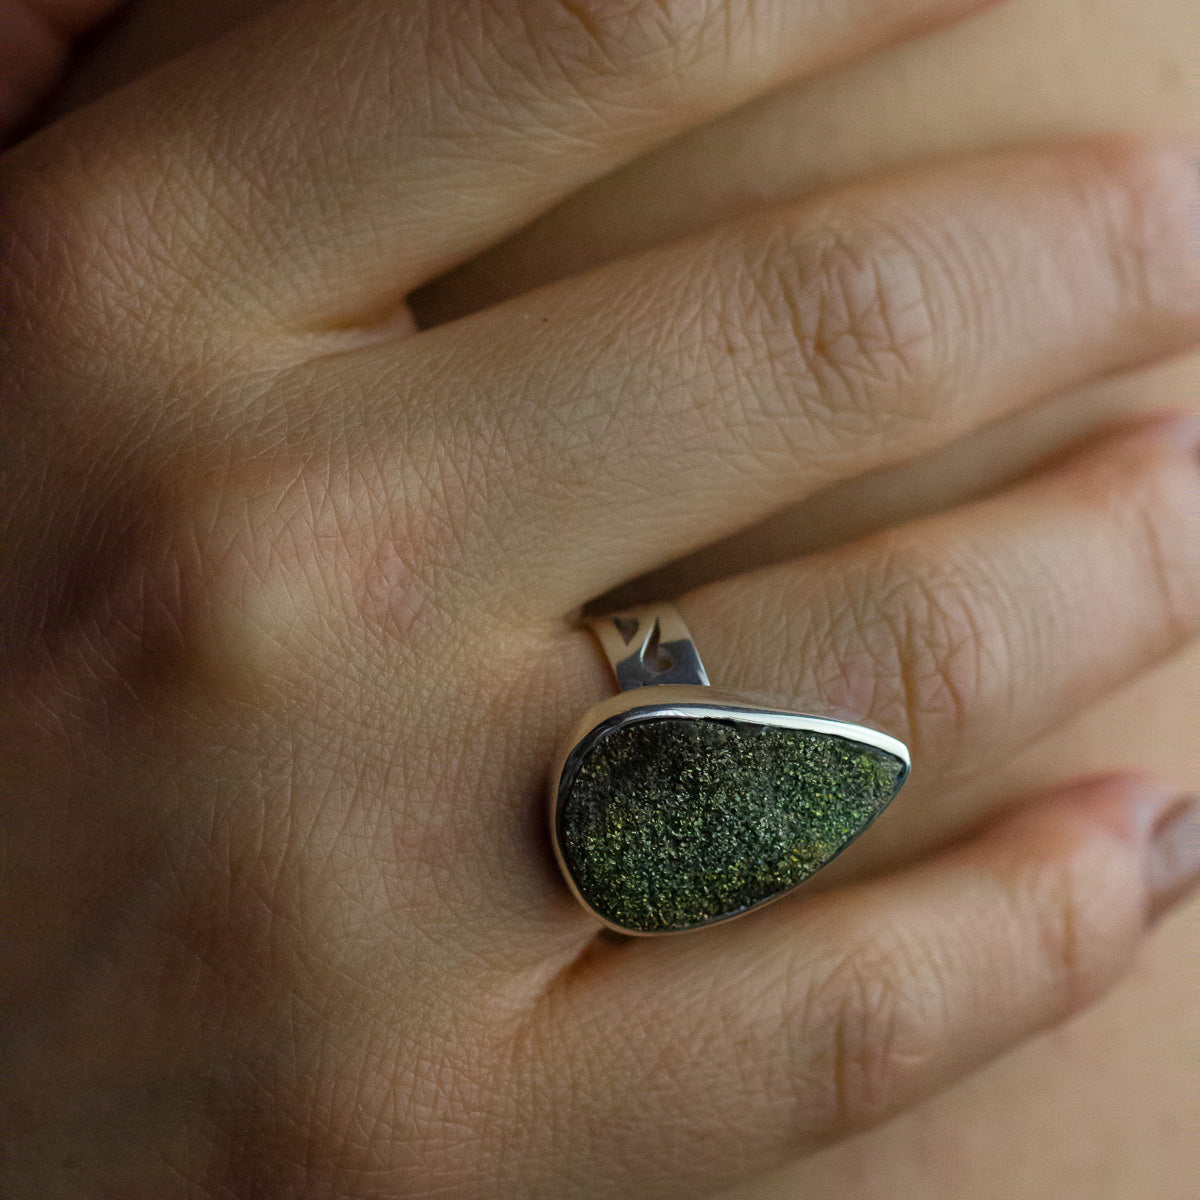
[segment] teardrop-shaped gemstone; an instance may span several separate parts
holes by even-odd
[[[831,860],[883,810],[903,783],[908,764],[875,745],[823,732],[740,719],[667,715],[621,724],[600,734],[583,752],[560,787],[555,827],[564,864],[585,903],[610,924],[639,934],[678,931],[732,917],[787,892]]]

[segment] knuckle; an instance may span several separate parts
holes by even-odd
[[[887,424],[901,428],[935,419],[949,392],[946,382],[953,374],[964,322],[957,314],[959,289],[949,281],[954,269],[921,232],[845,215],[825,219],[819,232],[798,236],[781,230],[750,253],[747,280],[751,299],[738,305],[732,319],[750,323],[759,355],[765,356],[773,384],[769,392],[787,402],[794,421],[794,397],[800,394],[805,409],[823,427],[856,439]]]
[[[85,523],[84,545],[74,539],[44,548],[45,577],[35,591],[45,591],[37,639],[53,661],[56,678],[86,682],[87,690],[151,692],[168,680],[208,675],[210,667],[237,663],[239,679],[245,676],[246,660],[231,647],[246,648],[247,638],[234,632],[233,613],[246,611],[248,594],[244,572],[238,587],[229,585],[207,496],[177,488],[174,495],[127,470],[121,474],[121,498],[104,498]]]
[[[264,476],[256,467],[237,471],[232,479],[219,477],[189,500],[169,533],[170,545],[182,548],[172,557],[185,559],[195,595],[187,628],[195,659],[219,661],[223,677],[318,675],[321,652],[336,644],[346,653],[360,634],[368,609],[388,635],[408,639],[430,614],[424,571],[430,551],[397,505],[387,508],[382,474],[359,467],[347,472],[329,454],[319,453]]]
[[[520,67],[526,77],[537,82],[539,90],[564,83],[593,100],[605,99],[594,94],[599,84],[607,90],[619,85],[623,104],[647,86],[661,93],[662,83],[689,61],[717,51],[723,43],[718,36],[732,24],[722,14],[723,6],[702,0],[538,0],[534,3],[506,4],[499,11],[503,20],[517,24],[527,56]]]
[[[1065,827],[1056,833],[1047,830],[1037,844],[1038,852],[1031,855],[1028,840],[1014,851],[1018,862],[1013,868],[1023,876],[1011,891],[1016,894],[1015,940],[1030,945],[1036,981],[1052,1009],[1063,1014],[1078,1010],[1095,996],[1124,962],[1129,941],[1137,932],[1115,914],[1130,913],[1127,862],[1116,860],[1111,841]]]
[[[936,970],[926,954],[900,931],[892,930],[873,935],[827,966],[809,990],[802,1054],[810,1058],[814,1043],[823,1057],[816,1075],[824,1084],[816,1089],[820,1110],[815,1119],[832,1130],[843,1130],[873,1123],[899,1106],[919,1069],[934,1056],[946,1020],[940,1009]]]
[[[336,577],[327,529],[320,524],[328,509],[302,481],[280,489],[263,480],[230,479],[229,471],[185,472],[167,484],[159,472],[124,467],[105,489],[93,513],[79,516],[79,526],[61,542],[43,547],[30,605],[41,613],[35,637],[61,688],[103,697],[131,694],[147,699],[182,681],[237,692],[267,677],[308,669],[311,659],[297,652],[301,638],[322,626],[332,606],[331,579]]]
[[[73,712],[77,692],[106,706],[115,696],[154,700],[164,686],[193,685],[202,694],[240,695],[278,684],[280,697],[311,693],[336,672],[335,654],[376,655],[381,645],[398,646],[405,658],[445,633],[451,604],[443,579],[463,554],[447,491],[455,477],[425,460],[365,450],[349,455],[335,427],[309,444],[288,444],[277,426],[230,441],[225,430],[187,430],[180,447],[172,433],[104,428],[85,461],[71,453],[45,469],[19,499],[20,512],[0,517],[0,533],[16,530],[21,600],[5,618],[27,645],[37,687],[50,689]]]
[[[346,455],[344,448],[325,446],[306,451],[298,459],[286,454],[265,470],[250,455],[227,476],[221,475],[185,509],[182,531],[172,530],[173,541],[184,546],[194,561],[204,620],[198,627],[210,656],[219,656],[231,677],[239,670],[285,678],[344,680],[346,656],[365,655],[373,670],[381,646],[408,662],[435,643],[447,644],[451,622],[464,639],[493,620],[494,613],[482,602],[471,614],[452,614],[466,555],[452,489],[456,479],[419,456],[413,464],[382,454]]]
[[[870,611],[861,615],[857,633],[876,669],[877,695],[873,710],[895,727],[906,731],[908,741],[929,759],[942,758],[966,736],[997,685],[1009,678],[1013,656],[1008,617],[992,572],[966,561],[953,552],[923,544],[895,544],[879,566],[876,586],[866,589]]]
[[[1101,453],[1082,477],[1085,493],[1081,500],[1091,512],[1104,513],[1127,555],[1131,553],[1146,596],[1146,612],[1163,647],[1172,649],[1193,637],[1200,622],[1200,570],[1196,561],[1200,516],[1195,503],[1194,465],[1191,454],[1181,454],[1178,440],[1153,436],[1125,439],[1118,453]]]
[[[1098,142],[1063,157],[1057,169],[1065,174],[1067,190],[1084,216],[1081,226],[1094,247],[1085,260],[1101,264],[1118,308],[1135,310],[1174,309],[1194,306],[1195,291],[1188,268],[1188,248],[1185,232],[1190,226],[1188,207],[1194,191],[1194,167],[1185,167],[1178,154],[1128,136]],[[1082,299],[1094,304],[1093,295]]]

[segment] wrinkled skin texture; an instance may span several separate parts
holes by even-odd
[[[1029,0],[881,56],[849,72],[769,98],[602,185],[430,299],[433,312],[449,313],[514,285],[525,286],[577,265],[581,254],[600,256],[878,165],[1068,132],[1151,128],[1200,137],[1195,12],[1185,0]],[[920,1109],[738,1196],[738,1200],[905,1197],[933,1200],[1087,1197],[1100,1200],[1187,1199],[1200,1172],[1195,1031],[1200,1025],[1200,994],[1195,987],[1200,907],[1194,906],[1160,933],[1144,969],[1096,1010]],[[1138,411],[1165,394],[1200,412],[1200,360],[1189,356],[1167,367],[1065,396],[1050,408],[988,431],[935,461],[835,495],[722,548],[719,562],[753,562],[849,535],[866,525],[929,509],[983,489],[1118,412]],[[1022,785],[1131,762],[1163,769],[1199,787],[1200,657],[1193,652],[1107,703],[1007,768],[1005,778]],[[712,568],[693,560],[678,575],[688,581]]]
[[[1187,130],[1194,102],[1185,89],[1190,32],[1185,5],[1106,5],[1053,3],[1022,3],[792,94],[786,93],[667,153],[673,183],[664,205],[653,160],[589,191],[527,238],[424,295],[424,318],[435,319],[578,265],[560,249],[586,246],[598,257],[739,211],[745,204],[792,193],[884,162],[1070,130],[1150,125]],[[1089,1196],[1100,1200],[1183,1199],[1196,1172],[1194,1141],[1187,1132],[1194,1070],[1183,1047],[1196,1021],[1188,986],[1195,927],[1182,917],[1161,932],[1145,969],[1094,1011],[884,1128],[832,1149],[742,1196],[932,1197]],[[947,504],[1016,471],[1047,448],[1074,438],[1099,418],[1130,409],[1196,402],[1195,364],[1185,361],[1136,378],[1113,381],[999,428],[914,471],[842,489],[836,499],[814,501],[800,519],[772,522],[769,538],[741,538],[734,544],[748,563],[840,540],[868,526]],[[1195,666],[1180,661],[1126,692],[1006,769],[1014,789],[1128,761],[1164,768],[1182,777],[1194,770],[1195,716],[1181,699],[1194,691]],[[966,788],[944,808],[928,807],[930,827],[971,819],[972,795]],[[712,571],[702,559],[674,577],[692,582]],[[1012,89],[1013,63],[1020,63],[1022,87]],[[738,147],[731,172],[729,145]]]

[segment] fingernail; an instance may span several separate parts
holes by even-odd
[[[1200,881],[1200,797],[1184,797],[1169,805],[1156,820],[1151,830],[1146,853],[1145,872],[1148,900],[1148,923],[1153,924],[1188,895]]]

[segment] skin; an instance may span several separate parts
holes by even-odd
[[[72,42],[120,6],[112,0],[5,0],[0,5],[0,140],[12,136],[25,125],[37,107],[60,80],[65,70]]]
[[[887,163],[1086,131],[1148,128],[1197,137],[1194,12],[1189,4],[1040,1],[1010,7],[872,59],[852,71],[780,93],[596,188],[504,250],[431,294],[431,309],[443,317],[513,285],[528,286],[578,263],[581,246],[599,258],[638,244]],[[738,1197],[956,1198],[1053,1200],[1064,1195],[1131,1200],[1149,1196],[1186,1200],[1200,1171],[1194,1043],[1200,1020],[1200,998],[1194,986],[1200,907],[1194,906],[1158,936],[1137,975],[1066,1031],[1031,1045],[909,1115],[741,1192]],[[1186,357],[1173,364],[1077,392],[958,446],[953,453],[788,515],[721,549],[748,564],[849,536],[863,528],[951,503],[989,486],[1119,415],[1155,407],[1165,396],[1200,412],[1200,361]],[[1200,790],[1196,692],[1200,658],[1192,653],[1099,707],[1004,768],[1003,779],[1017,792],[1083,771],[1135,764],[1168,773]],[[961,794],[929,814],[931,823],[969,821],[978,800]],[[693,559],[665,583],[692,582],[712,571],[712,560]]]
[[[996,1196],[1013,1194],[1013,1169],[1025,1171],[1020,1181],[1021,1194],[1038,1194],[1032,1189],[1046,1185],[1048,1195],[1057,1170],[1063,1170],[1061,1124],[1056,1131],[1056,1143],[1031,1161],[1013,1165],[1006,1146],[999,1146],[987,1134],[1000,1121],[1011,1123],[1013,1108],[1028,1112],[1029,1096],[1042,1096],[1049,1110],[1054,1099],[1080,1084],[1063,1070],[1087,1069],[1089,1060],[1114,1044],[1130,1046],[1128,1010],[1138,1010],[1144,1023],[1148,1005],[1162,1005],[1165,1029],[1178,1028],[1179,1013],[1173,1009],[1172,990],[1155,982],[1120,1010],[1121,996],[1112,998],[1116,1016],[1102,1008],[1075,1027],[1069,1038],[1050,1043],[1056,1058],[1047,1065],[1045,1043],[1022,1059],[1017,1056],[992,1071],[988,1080],[961,1088],[944,1100],[940,1117],[937,1102],[928,1103],[907,1119],[911,1124],[898,1123],[822,1154],[767,1185],[787,1196],[803,1187],[806,1194],[822,1194],[818,1189],[825,1186],[829,1194],[846,1195],[846,1178],[858,1179],[864,1196],[871,1195],[882,1179],[895,1180],[897,1173],[911,1170],[911,1179],[904,1182],[925,1196],[944,1184],[930,1177],[928,1155],[922,1155],[920,1164],[914,1162],[905,1144],[912,1144],[914,1128],[920,1138],[919,1145],[960,1146],[969,1142],[973,1152],[960,1164],[950,1164],[943,1179],[947,1195],[963,1195],[963,1176],[981,1182],[971,1195],[986,1195],[984,1188],[994,1186]],[[1128,716],[1120,727],[1123,739],[1106,737],[1103,713],[1071,732],[1071,739],[1040,747],[1035,755],[1008,769],[1001,786],[992,774],[987,789],[967,780],[949,789],[932,789],[911,818],[910,832],[913,842],[898,837],[894,850],[877,849],[871,852],[865,844],[857,867],[849,868],[849,878],[857,871],[888,865],[890,855],[903,860],[911,856],[913,844],[944,838],[957,822],[966,824],[982,812],[995,810],[1000,792],[1011,797],[1036,782],[1077,773],[1078,768],[1112,764],[1110,744],[1125,745]],[[636,170],[596,189],[559,216],[545,223],[524,241],[482,260],[480,266],[462,271],[453,280],[425,291],[418,311],[428,320],[471,308],[495,294],[495,278],[502,278],[505,288],[529,283],[547,270],[544,264],[562,261],[553,239],[566,237],[574,221],[586,221],[590,204],[595,212],[616,212],[624,218],[607,226],[621,231],[622,239],[634,236],[635,228],[621,208],[623,189],[643,202],[651,192],[637,181],[644,177]],[[939,460],[936,477],[944,481],[941,487],[931,486],[917,495],[923,508],[938,509],[967,493],[960,481],[978,476],[975,465],[986,454],[996,477],[1012,473],[1021,466],[1024,447],[1043,449],[1078,436],[1087,426],[1079,417],[1091,418],[1098,406],[1094,395],[1056,404],[1051,411],[1040,410],[1032,423],[1005,431],[1006,454],[997,470],[995,431],[989,431],[987,443],[978,438],[973,451],[970,444]],[[1138,1067],[1134,1078],[1145,1081],[1147,1096],[1133,1096],[1125,1078],[1120,1095],[1109,1089],[1120,1106],[1116,1113],[1097,1113],[1095,1082],[1086,1084],[1089,1101],[1086,1112],[1081,1110],[1074,1155],[1085,1158],[1103,1121],[1115,1121],[1136,1109],[1144,1113],[1144,1103],[1153,1098],[1157,1104],[1165,1095],[1170,1101],[1156,1111],[1178,1113],[1183,1105],[1162,1089],[1163,1078],[1181,1081],[1184,1075],[1173,1067],[1179,1054],[1168,1037],[1158,1040],[1151,1022],[1143,1044],[1163,1058],[1149,1061],[1135,1049],[1126,1051]],[[1151,1122],[1143,1117],[1146,1136],[1162,1138],[1149,1152],[1143,1152],[1144,1143],[1130,1156],[1134,1164],[1144,1163],[1153,1176],[1130,1174],[1141,1168],[1124,1161],[1115,1179],[1110,1171],[1088,1195],[1104,1195],[1097,1189],[1112,1186],[1112,1196],[1169,1195],[1181,1190],[1188,1166],[1183,1148],[1185,1140],[1169,1131],[1164,1135],[1151,1127]],[[864,69],[854,87],[847,83],[839,98],[837,77],[806,92],[804,103],[818,107],[807,112],[834,113],[850,109],[846,99],[874,77],[885,81],[891,78],[901,97],[905,94],[896,82],[905,80],[904,56],[934,55],[935,50],[911,48]],[[735,211],[720,186],[721,178],[707,165],[723,134],[719,130],[695,141],[695,172],[682,192],[690,199],[697,197],[696,224],[703,224],[717,212],[726,217]],[[1175,402],[1168,372],[1132,383],[1112,383],[1100,394],[1108,415],[1120,410],[1130,396],[1142,397],[1149,407],[1161,406],[1165,396]],[[853,494],[875,500],[862,525],[894,522],[908,510],[898,498],[912,496],[914,491],[903,479],[872,483]],[[805,179],[796,172],[773,192],[769,180],[760,191],[778,196],[878,161],[880,151],[859,145],[859,158],[847,151],[845,161],[822,164]],[[807,545],[827,545],[862,530],[829,520],[836,507],[827,502],[808,511],[826,516],[816,533],[806,526]],[[664,228],[679,228],[679,222],[691,219],[675,206],[663,213],[640,202],[631,211],[653,215],[659,223],[647,216],[647,237],[660,237]],[[768,554],[761,553],[762,539],[746,561],[783,558],[787,547],[796,545],[794,526],[779,522],[770,527],[776,540]],[[962,48],[970,45],[968,26],[941,39],[950,47],[958,46],[957,58],[944,48],[945,61],[962,62]],[[1142,713],[1148,698],[1163,694],[1154,690],[1172,686],[1162,680],[1142,682],[1135,694]],[[676,572],[673,577],[694,582],[712,570],[701,560],[694,560],[686,572]],[[852,139],[854,130],[870,129],[870,123],[857,116],[842,139],[828,139],[838,146]],[[945,143],[928,146],[908,144],[907,153],[957,148],[949,138]],[[1166,728],[1181,732],[1177,745],[1186,745],[1186,723],[1177,720]],[[715,180],[706,213],[702,184],[705,179]],[[737,625],[731,615],[723,634],[727,639],[736,634]],[[1120,701],[1113,702],[1108,721],[1121,719]],[[1099,1042],[1088,1043],[1087,1021],[1092,1022]],[[1016,14],[994,14],[988,21],[1017,20]],[[978,131],[965,130],[960,145],[968,145]],[[513,264],[530,263],[528,276],[521,276]],[[1042,1075],[1052,1076],[1057,1092],[1049,1090]],[[772,118],[760,116],[762,130],[769,130]],[[999,1156],[1007,1163],[1008,1175],[1000,1174]],[[763,155],[761,161],[777,167],[777,159]],[[1191,378],[1186,367],[1176,369],[1185,381]],[[897,120],[897,129],[910,127],[901,115]],[[603,244],[591,241],[600,255],[607,252]],[[1173,702],[1167,717],[1177,716],[1178,705]],[[880,138],[890,146],[897,131],[889,130],[893,137]],[[964,78],[979,78],[964,66]],[[903,143],[894,152],[901,159],[905,153]],[[964,1093],[973,1107],[964,1112]],[[785,107],[791,98],[785,97],[774,103]],[[1055,1121],[1061,1121],[1060,1108],[1054,1107]],[[820,108],[823,88],[828,108]],[[767,106],[762,112],[787,112]],[[935,1165],[935,1173],[945,1167],[945,1162]],[[745,548],[746,538],[734,544]],[[805,161],[811,172],[811,155]],[[796,120],[794,109],[787,120]],[[651,179],[657,172],[647,168]],[[725,674],[734,668],[729,662]],[[982,20],[976,28],[986,28]]]

